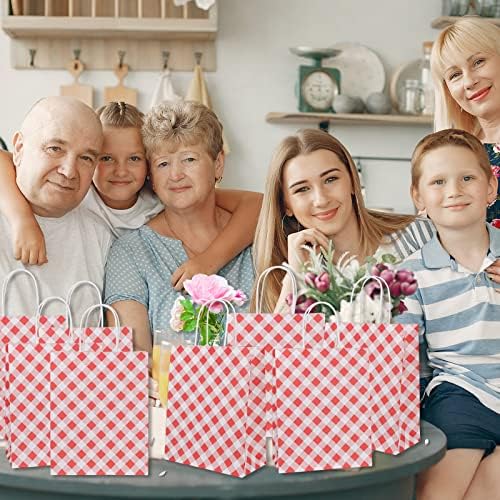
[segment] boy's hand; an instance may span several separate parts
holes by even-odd
[[[500,259],[498,259],[493,263],[495,264],[490,265],[486,270],[490,279],[495,282],[495,283],[500,284]],[[495,288],[496,292],[500,293],[500,288]]]
[[[23,220],[18,226],[13,227],[13,246],[14,256],[16,260],[20,260],[24,265],[42,265],[48,262],[47,258],[44,235],[35,219]]]
[[[171,279],[171,283],[175,290],[180,291],[182,290],[184,281],[191,278],[196,274],[200,274],[200,273],[209,275],[218,271],[218,269],[213,266],[199,255],[188,260],[181,265],[173,274]]]

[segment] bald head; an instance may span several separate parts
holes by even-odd
[[[97,115],[94,110],[79,100],[72,97],[64,96],[52,96],[40,99],[33,105],[26,115],[23,121],[20,129],[23,134],[30,133],[37,130],[46,123],[57,118],[61,120],[70,122],[75,120],[82,121],[86,121],[90,126],[102,131],[102,125]]]
[[[21,191],[31,204],[34,212],[41,216],[60,217],[79,204],[89,189],[103,140],[101,123],[93,110],[82,102],[70,97],[57,96],[42,99],[33,106],[26,116],[19,131],[14,135],[14,162],[16,166],[16,180]]]

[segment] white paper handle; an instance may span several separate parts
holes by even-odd
[[[355,283],[351,292],[350,301],[352,305],[354,298],[354,292],[358,284],[358,283],[362,282],[361,287],[361,291],[363,291],[365,284],[372,279],[377,281],[381,286],[379,301],[379,323],[381,323],[383,318],[384,291],[387,291],[387,296],[390,303],[391,299],[391,295],[389,287],[386,281],[378,276],[371,275],[371,276],[361,278]],[[360,314],[361,312],[361,302],[360,304]],[[367,295],[365,291],[365,295]]]
[[[263,291],[260,290],[260,287],[263,287],[265,280],[271,271],[278,269],[284,270],[290,277],[292,281],[292,296],[291,313],[294,314],[296,306],[298,292],[297,281],[293,270],[289,267],[281,265],[275,265],[277,266],[272,266],[264,270],[259,277],[257,281],[256,288],[256,312],[261,314],[261,309],[262,295]]]
[[[61,302],[65,306],[66,312],[66,322],[69,333],[70,340],[74,340],[73,335],[72,321],[71,312],[68,303],[62,297],[54,296],[50,296],[43,300],[39,305],[37,310],[36,319],[36,334],[39,340],[40,338],[40,317],[44,308],[48,303],[56,301]]]
[[[91,306],[85,310],[82,316],[80,326],[79,351],[81,351],[83,337],[84,337],[83,333],[84,329],[87,325],[90,313],[95,309],[100,308],[102,313],[104,309],[111,311],[115,322],[115,349],[119,351],[120,333],[120,321],[115,309],[110,306],[106,304],[96,304]]]
[[[76,290],[82,286],[89,286],[95,290],[97,298],[97,304],[101,307],[99,319],[99,326],[102,327],[104,326],[104,313],[102,307],[102,295],[100,290],[98,286],[94,283],[86,280],[82,280],[77,282],[73,284],[69,290],[66,298],[66,302],[71,306],[71,302],[73,295]]]
[[[208,325],[209,316],[210,308],[213,304],[219,303],[223,305],[226,311],[226,321],[224,337],[224,346],[227,342],[227,327],[228,315],[231,311],[235,315],[235,309],[232,303],[226,300],[222,299],[214,299],[206,304],[200,308],[198,312],[196,325],[194,345],[198,345],[199,335],[199,323],[203,307],[208,308],[206,324]]]
[[[31,278],[35,292],[35,298],[36,302],[35,311],[35,316],[40,302],[40,298],[38,286],[36,279],[33,274],[29,271],[23,268],[19,268],[9,273],[5,278],[3,282],[2,289],[2,315],[6,315],[6,299],[7,289],[10,282],[15,275],[23,273],[27,275]]]
[[[336,322],[339,323],[337,310],[332,306],[334,305],[324,301],[319,301],[310,305],[306,310],[304,314],[302,329],[303,332],[302,341],[303,339],[302,348],[305,348],[305,333],[306,321],[309,316],[314,308],[319,305],[324,305],[328,307],[333,313],[335,317]],[[335,335],[335,342],[334,344],[337,348],[338,344],[338,332]],[[323,348],[325,345],[326,340],[323,336]],[[326,319],[326,314],[325,317],[325,327],[327,322]]]

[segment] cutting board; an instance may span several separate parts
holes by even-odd
[[[84,69],[83,63],[79,59],[75,59],[68,65],[68,69],[74,78],[74,83],[71,85],[64,85],[60,87],[60,96],[69,96],[77,98],[89,106],[93,108],[93,87],[89,85],[83,85],[78,83],[79,76],[80,76]]]
[[[114,102],[119,102],[121,101],[136,106],[137,104],[137,90],[135,89],[129,88],[123,85],[123,81],[128,73],[129,68],[127,64],[123,64],[116,66],[114,72],[117,77],[119,82],[117,86],[113,87],[106,87],[104,90],[104,99],[105,103]]]

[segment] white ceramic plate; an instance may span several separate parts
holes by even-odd
[[[381,92],[384,90],[386,79],[385,71],[382,62],[375,52],[368,48],[357,43],[345,42],[340,42],[331,47],[342,51],[338,56],[323,60],[323,66],[328,67],[334,67],[339,69],[341,73],[341,83],[340,81],[341,94],[346,94],[355,97],[361,97],[364,101],[372,92]]]
[[[391,78],[390,83],[390,96],[394,108],[399,110],[399,96],[404,86],[405,80],[411,79],[418,80],[420,79],[421,71],[420,64],[421,66],[421,60],[417,59],[401,65],[396,69]]]

